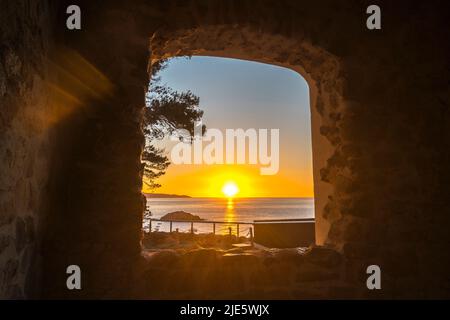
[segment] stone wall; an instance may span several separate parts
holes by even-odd
[[[259,250],[244,251],[236,248],[227,250],[210,249],[206,248],[194,250],[175,250],[167,249],[147,255],[147,262],[140,275],[141,281],[135,287],[138,296],[148,299],[219,299],[223,300],[238,299],[341,299],[361,296],[362,287],[351,286],[345,279],[342,257],[334,250],[321,247],[313,247],[308,249],[303,248]]]
[[[13,298],[36,297],[40,273],[39,241],[41,233],[43,200],[45,196],[49,170],[49,156],[50,148],[48,115],[52,113],[49,108],[49,96],[46,83],[49,75],[46,61],[49,48],[49,31],[50,11],[46,1],[0,1],[0,181],[0,298]]]
[[[142,112],[147,81],[148,41],[136,41],[134,36],[140,32],[132,27],[132,20],[127,20],[130,36],[120,39],[123,35],[114,12],[104,11],[105,15],[96,16],[89,13],[97,12],[96,4],[92,4],[91,11],[83,9],[83,28],[91,32],[70,31],[62,27],[56,36],[58,45],[52,53],[51,59],[56,78],[55,85],[66,95],[58,96],[58,105],[69,106],[66,114],[55,123],[54,128],[58,134],[53,144],[58,153],[52,157],[52,179],[49,187],[52,206],[47,213],[46,230],[43,241],[44,297],[65,299],[106,297],[111,298],[127,298],[133,285],[133,271],[140,257],[140,242],[144,200],[141,193],[143,164],[139,161],[145,138],[141,129]],[[68,291],[66,285],[66,267],[73,264],[81,267],[83,291]],[[65,14],[58,16],[57,23],[65,26]],[[109,29],[97,28],[101,20]],[[61,1],[59,8],[65,8]],[[66,9],[59,9],[60,14]]]
[[[328,1],[294,3],[286,0],[276,5],[263,0],[258,7],[247,1],[227,4],[219,1],[205,5],[195,2],[185,6],[161,6],[160,10],[164,13],[159,31],[163,37],[151,46],[156,57],[189,54],[207,54],[248,59],[282,65],[299,71],[317,91],[317,100],[312,103],[313,128],[313,156],[326,157],[314,162],[315,196],[321,201],[315,216],[321,225],[324,218],[330,226],[325,244],[344,253],[349,282],[364,286],[365,270],[369,264],[378,264],[383,272],[383,290],[380,294],[385,297],[431,297],[448,296],[450,258],[446,249],[450,242],[446,233],[449,217],[445,194],[450,190],[447,183],[449,176],[444,164],[448,157],[448,121],[449,98],[448,83],[449,45],[441,40],[449,36],[442,2],[423,4],[380,2],[383,15],[383,30],[367,31],[365,24],[367,2],[357,1],[336,4]],[[327,141],[314,137],[314,126]],[[333,190],[325,190],[326,200],[323,204],[324,184],[328,184]],[[337,68],[323,68],[333,59]],[[247,29],[256,30],[257,36],[250,34]],[[323,76],[337,71],[336,76]],[[290,41],[297,45],[286,45]]]

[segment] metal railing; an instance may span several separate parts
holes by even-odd
[[[169,223],[169,232],[172,233],[173,231],[173,223],[190,223],[190,231],[193,235],[194,231],[194,224],[200,223],[203,224],[212,224],[212,233],[216,235],[216,226],[221,224],[230,226],[230,225],[236,226],[236,236],[239,237],[240,233],[240,225],[252,225],[253,227],[253,222],[231,221],[230,222],[224,221],[202,220],[186,220],[178,219],[164,220],[152,218],[148,219],[149,223],[149,231],[152,232],[152,222],[163,223]],[[228,227],[229,235],[232,235],[232,228]],[[250,233],[253,234],[252,230]],[[253,228],[248,228],[251,229]]]
[[[313,222],[316,220],[313,218],[309,218],[275,219],[268,219],[254,220],[253,222],[233,221],[226,221],[204,220],[194,220],[172,219],[163,220],[154,218],[150,218],[147,220],[149,223],[149,232],[152,232],[152,222],[161,223],[169,223],[169,232],[172,233],[173,231],[173,223],[179,223],[190,224],[190,233],[194,234],[194,224],[212,224],[212,233],[216,235],[216,225],[236,226],[236,236],[239,237],[240,235],[240,225],[249,225],[253,226],[242,231],[249,231],[250,236],[253,237],[253,227],[255,224],[274,223],[309,222]],[[228,234],[232,236],[232,228],[228,226]],[[178,232],[178,227],[175,231]]]
[[[279,222],[277,223],[289,222],[313,222],[316,220],[313,218],[292,218],[290,219],[270,219],[254,220],[254,224],[256,223]]]

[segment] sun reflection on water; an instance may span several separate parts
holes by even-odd
[[[225,219],[227,222],[231,222],[235,220],[235,209],[234,211],[235,206],[235,202],[233,198],[228,198],[226,204]]]
[[[234,203],[233,198],[229,198],[227,201],[227,210],[234,210]]]

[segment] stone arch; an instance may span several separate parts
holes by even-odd
[[[298,73],[307,81],[310,91],[313,166],[316,228],[316,244],[323,245],[326,241],[332,217],[324,215],[324,209],[333,191],[329,181],[324,181],[321,174],[327,165],[327,160],[334,154],[340,139],[332,128],[336,128],[336,115],[346,107],[343,97],[343,80],[340,76],[340,64],[338,58],[325,50],[304,39],[291,38],[281,35],[260,31],[249,26],[219,24],[193,28],[174,30],[159,30],[152,35],[150,42],[150,65],[159,60],[179,56],[210,56],[232,58],[272,64],[290,69]]]

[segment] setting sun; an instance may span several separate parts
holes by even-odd
[[[229,198],[234,197],[239,191],[239,189],[237,185],[233,182],[228,182],[223,186],[222,191],[225,196]]]

